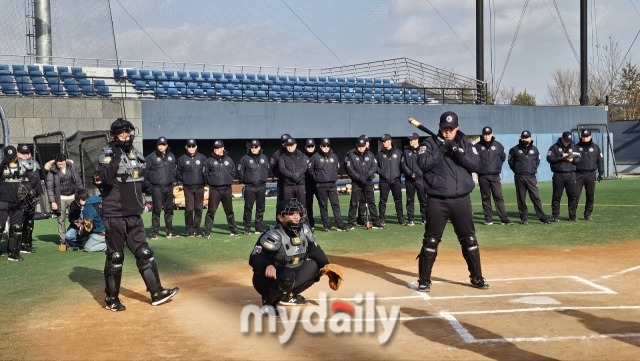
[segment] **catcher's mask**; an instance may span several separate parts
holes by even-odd
[[[135,128],[131,122],[127,120],[122,118],[118,118],[112,123],[110,128],[110,132],[113,138],[113,142],[117,145],[119,145],[124,148],[129,149],[132,147],[135,136]],[[130,133],[130,139],[126,142],[122,142],[118,139],[117,135],[123,132],[127,132]]]
[[[294,199],[286,199],[281,201],[277,206],[277,214],[283,216],[290,215],[298,213],[300,217],[298,222],[294,222],[290,217],[284,226],[297,233],[306,219],[306,212],[305,208],[297,199],[293,198]]]

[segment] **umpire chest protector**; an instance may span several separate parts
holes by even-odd
[[[27,171],[21,163],[23,161],[19,160],[14,163],[7,163],[7,166],[2,170],[2,174],[1,176],[3,181],[11,183],[12,182],[18,183],[27,180],[26,175]]]
[[[313,242],[311,231],[305,224],[298,236],[290,237],[284,230],[280,224],[271,228],[260,237],[260,242],[265,250],[275,253],[274,257],[276,261],[276,266],[284,266],[290,268],[297,268],[304,262],[307,257],[307,251],[309,242]]]
[[[142,171],[145,166],[145,159],[142,154],[137,149],[133,148],[129,153],[122,153],[121,160],[119,164],[116,178],[118,182],[125,183],[143,181],[143,175]],[[103,148],[103,152],[99,159],[99,163],[105,165],[109,164],[113,155],[112,147],[108,145]]]

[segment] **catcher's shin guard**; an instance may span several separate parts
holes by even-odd
[[[34,223],[33,219],[23,220],[22,229],[22,235],[21,240],[20,249],[24,251],[31,252],[31,253],[35,251],[32,245],[33,241],[32,236],[34,228]]]
[[[154,252],[149,246],[140,246],[135,253],[137,267],[144,281],[148,291],[153,295],[160,291],[162,288],[156,263],[153,256]]]
[[[21,225],[15,224],[10,226],[9,232],[8,247],[8,254],[12,257],[19,258],[20,243],[22,238],[22,229]]]
[[[423,245],[420,252],[418,256],[419,264],[419,283],[424,284],[430,284],[431,278],[430,280],[432,269],[437,257],[437,248],[441,240],[431,237],[427,237],[423,239]]]
[[[472,281],[481,280],[482,278],[482,274],[478,242],[475,236],[468,237],[459,241],[461,245],[462,254],[466,262],[467,262],[468,268]]]
[[[118,298],[120,285],[121,281],[122,271],[122,267],[124,259],[124,253],[120,252],[115,252],[110,254],[107,254],[106,258],[104,271],[105,279],[105,285],[106,283],[105,292],[107,297]]]
[[[279,275],[277,280],[274,282],[269,294],[265,295],[263,298],[266,304],[275,305],[279,302],[291,292],[293,288],[294,284],[294,274],[286,274],[282,275]]]

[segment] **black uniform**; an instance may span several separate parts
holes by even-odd
[[[578,149],[581,154],[581,161],[576,166],[576,201],[578,203],[584,186],[586,194],[586,199],[584,211],[584,218],[590,220],[593,211],[596,179],[600,180],[603,180],[604,168],[604,157],[598,145],[591,140],[588,143],[581,140],[577,145]],[[599,175],[596,178],[596,169]]]
[[[536,175],[540,160],[540,155],[538,150],[533,144],[533,140],[529,143],[520,140],[519,144],[510,149],[508,159],[508,164],[510,168],[514,173],[514,180],[516,190],[518,209],[522,225],[528,223],[528,209],[526,203],[526,196],[528,192],[538,218],[543,223],[549,223],[543,210],[537,186],[537,180]]]
[[[164,208],[164,219],[167,236],[170,237],[174,235],[173,225],[172,221],[173,217],[174,204],[173,197],[173,188],[177,179],[176,172],[177,164],[175,156],[167,149],[164,155],[157,150],[147,156],[146,161],[145,177],[151,186],[152,200],[153,207],[152,210],[152,237],[157,236],[159,232],[160,224],[160,214]]]
[[[507,159],[503,145],[492,136],[491,140],[487,142],[481,137],[480,141],[474,145],[480,157],[481,161],[480,166],[477,172],[479,188],[480,188],[485,224],[490,224],[493,220],[493,213],[491,200],[492,194],[498,215],[502,223],[507,224],[512,224],[507,215],[502,190],[500,175],[504,161]]]
[[[20,243],[22,239],[22,221],[24,209],[23,203],[26,191],[21,184],[27,180],[26,174],[20,174],[20,168],[17,159],[16,148],[12,146],[6,146],[3,151],[3,157],[0,163],[0,231],[0,235],[3,235],[5,225],[8,218],[9,222],[8,260],[13,261],[21,261],[20,250]]]
[[[336,182],[338,179],[339,160],[336,154],[329,148],[328,152],[323,152],[322,149],[309,159],[308,173],[316,187],[318,202],[324,231],[328,231],[331,227],[329,219],[328,208],[328,202],[331,202],[334,220],[338,230],[345,230],[344,223],[342,219],[337,188]]]
[[[382,149],[377,153],[376,158],[378,166],[379,182],[379,211],[380,223],[384,226],[386,222],[386,209],[389,192],[391,191],[394,201],[397,218],[399,224],[404,224],[402,197],[401,164],[403,155],[401,150],[393,146],[390,150]]]
[[[185,209],[184,213],[187,236],[196,236],[199,232],[202,216],[204,197],[204,187],[203,168],[207,157],[200,153],[196,152],[193,156],[187,153],[182,156],[178,159],[177,170],[177,175],[178,181],[182,183],[185,197]]]
[[[232,235],[237,235],[238,231],[235,219],[232,201],[232,190],[231,186],[235,175],[235,165],[233,161],[227,154],[226,149],[221,157],[215,154],[207,159],[203,170],[206,182],[209,186],[209,193],[208,208],[206,214],[204,228],[203,237],[208,238],[212,229],[214,220],[215,213],[219,204],[222,203],[230,233]]]
[[[249,149],[247,154],[240,159],[238,166],[239,179],[244,183],[244,207],[243,220],[245,233],[250,233],[252,211],[254,202],[256,206],[254,227],[256,233],[260,233],[264,232],[263,218],[265,210],[266,182],[268,178],[269,166],[269,159],[260,151],[257,155],[253,155]]]
[[[33,241],[34,219],[37,206],[41,192],[40,181],[40,165],[35,159],[31,158],[26,160],[20,159],[18,161],[20,171],[26,179],[22,184],[27,188],[27,194],[23,202],[24,207],[22,221],[22,236],[20,246],[20,253],[34,253]],[[18,151],[23,153],[24,145]]]
[[[282,178],[283,195],[284,199],[297,199],[306,208],[305,174],[307,170],[308,157],[298,149],[295,149],[294,152],[289,152],[285,150],[278,159],[278,167],[281,180]]]
[[[314,197],[318,198],[316,185],[314,180],[311,174],[307,171],[305,174],[305,207],[307,211],[307,215],[312,231],[315,227],[315,222],[313,210]],[[316,154],[315,150],[315,143],[312,139],[308,139],[305,144],[305,151],[304,153],[307,158],[310,159]],[[308,148],[312,144],[314,148]],[[313,149],[313,151],[309,151]]]
[[[422,247],[419,256],[419,290],[426,291],[430,290],[432,269],[437,256],[437,249],[442,237],[447,221],[451,222],[460,244],[463,256],[467,264],[471,283],[475,286],[481,288],[488,288],[482,274],[478,243],[475,232],[470,195],[475,185],[471,173],[478,170],[480,163],[480,159],[474,147],[464,139],[464,134],[458,130],[454,140],[446,142],[430,137],[423,141],[419,149],[418,164],[424,174],[425,190],[428,196],[427,201],[427,217]],[[453,117],[452,112],[445,112],[441,118],[441,125],[443,118]],[[455,123],[457,127],[457,115]]]
[[[568,199],[568,212],[570,221],[576,221],[577,198],[576,195],[576,166],[580,161],[580,154],[576,146],[570,140],[566,146],[562,142],[562,138],[559,138],[556,144],[549,148],[546,159],[549,163],[553,173],[552,182],[553,191],[551,204],[552,208],[552,216],[554,221],[558,221],[560,210],[560,201],[564,190]]]
[[[418,149],[409,147],[404,150],[401,165],[402,170],[405,176],[406,202],[407,220],[408,224],[413,224],[414,218],[414,202],[416,194],[419,202],[421,219],[423,223],[426,221],[426,194],[424,190],[424,184],[423,173],[417,163]]]
[[[351,180],[352,185],[348,219],[348,227],[351,228],[355,226],[357,212],[361,200],[364,199],[366,207],[369,211],[373,227],[382,228],[383,226],[380,221],[375,204],[374,188],[373,179],[378,170],[377,162],[372,152],[367,149],[362,153],[358,152],[356,147],[347,153],[344,163],[344,167]]]

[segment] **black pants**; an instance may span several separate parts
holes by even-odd
[[[277,279],[268,278],[263,274],[254,273],[252,280],[253,285],[256,291],[264,298],[269,297],[276,291],[283,286],[283,282],[278,282],[288,278],[294,280],[286,288],[281,290],[295,294],[299,294],[320,280],[318,264],[312,260],[306,260],[302,265],[296,268],[277,267],[276,272]]]
[[[361,202],[363,200],[367,207],[372,221],[375,226],[379,226],[381,225],[375,204],[374,187],[373,183],[367,183],[364,187],[352,181],[352,186],[350,203],[348,217],[348,223],[351,227],[355,225],[357,212]],[[363,210],[361,214],[364,216],[366,210]]]
[[[392,181],[393,182],[380,181],[379,186],[379,212],[380,222],[384,224],[386,221],[386,209],[389,192],[393,195],[394,202],[397,218],[399,225],[404,223],[403,209],[402,194],[402,184],[400,180]]]
[[[585,218],[589,217],[593,211],[594,201],[595,197],[596,179],[596,171],[584,173],[576,173],[576,205],[579,201],[581,196],[582,190],[584,188],[586,195],[586,199],[585,203],[584,214]]]
[[[185,213],[184,211],[186,231],[188,235],[198,233],[199,231],[201,222],[204,198],[204,185],[184,185],[185,207]]]
[[[514,179],[515,183],[516,192],[519,215],[522,221],[528,221],[528,209],[526,203],[526,196],[528,192],[537,216],[541,220],[546,220],[546,216],[543,210],[537,186],[537,180],[535,176],[527,176],[515,175]]]
[[[500,176],[496,174],[497,175],[478,175],[478,181],[481,194],[483,212],[484,214],[485,222],[492,222],[493,218],[493,214],[491,198],[493,197],[498,215],[502,222],[506,222],[509,220],[506,212],[501,183]]]
[[[328,182],[326,183],[317,183],[316,188],[318,201],[322,223],[325,228],[330,228],[330,224],[328,210],[328,203],[330,201],[335,223],[337,227],[342,228],[344,225],[341,215],[337,186],[335,182]]]
[[[133,216],[119,217],[103,217],[105,228],[105,239],[107,247],[106,254],[111,254],[115,252],[122,252],[126,245],[133,254],[136,254],[136,250],[142,246],[148,246],[143,221],[141,215],[131,215]]]
[[[0,201],[0,229],[3,231],[8,218],[9,221],[9,228],[10,234],[15,232],[11,230],[22,229],[22,221],[24,209],[21,203],[9,203]],[[21,240],[10,236],[7,248],[9,254],[18,255],[20,243]],[[0,237],[3,235],[0,232]]]
[[[552,185],[553,189],[552,198],[552,215],[555,219],[559,216],[560,210],[560,201],[562,197],[563,191],[565,191],[568,199],[568,211],[570,219],[576,219],[577,200],[576,193],[576,176],[575,172],[565,172],[567,173],[554,172],[552,179]]]
[[[306,200],[306,193],[304,184],[294,184],[292,185],[283,185],[283,191],[284,199],[295,199],[299,202],[307,209]]]
[[[208,207],[205,218],[204,230],[204,234],[210,234],[213,225],[215,213],[220,203],[222,203],[223,209],[226,215],[227,223],[231,233],[237,233],[237,226],[235,221],[232,200],[232,191],[231,186],[216,187],[210,186],[209,198],[208,203]]]
[[[406,179],[405,183],[406,195],[406,201],[407,221],[410,222],[414,221],[414,206],[416,192],[420,207],[421,221],[426,221],[426,195],[424,187],[424,182],[422,178],[412,180]]]
[[[317,191],[315,183],[313,183],[313,180],[305,179],[305,205],[310,226],[313,227],[315,226],[315,222],[313,210],[313,206],[314,202],[313,201],[315,195],[317,198]]]
[[[475,238],[475,227],[473,221],[472,207],[469,194],[460,198],[442,199],[431,197],[427,197],[427,219],[425,225],[425,229],[424,238],[432,238],[441,239],[447,222],[450,221],[459,240],[463,240],[473,236]]]
[[[159,233],[161,212],[164,210],[164,221],[167,234],[173,233],[173,224],[172,224],[174,204],[173,199],[173,186],[168,185],[166,186],[153,186],[152,195],[152,203],[153,207],[152,212],[152,234],[156,235]]]
[[[246,184],[244,188],[244,205],[243,222],[245,231],[250,231],[251,225],[252,211],[254,203],[256,207],[255,216],[255,230],[259,232],[264,230],[263,220],[265,209],[266,185],[264,184]]]

